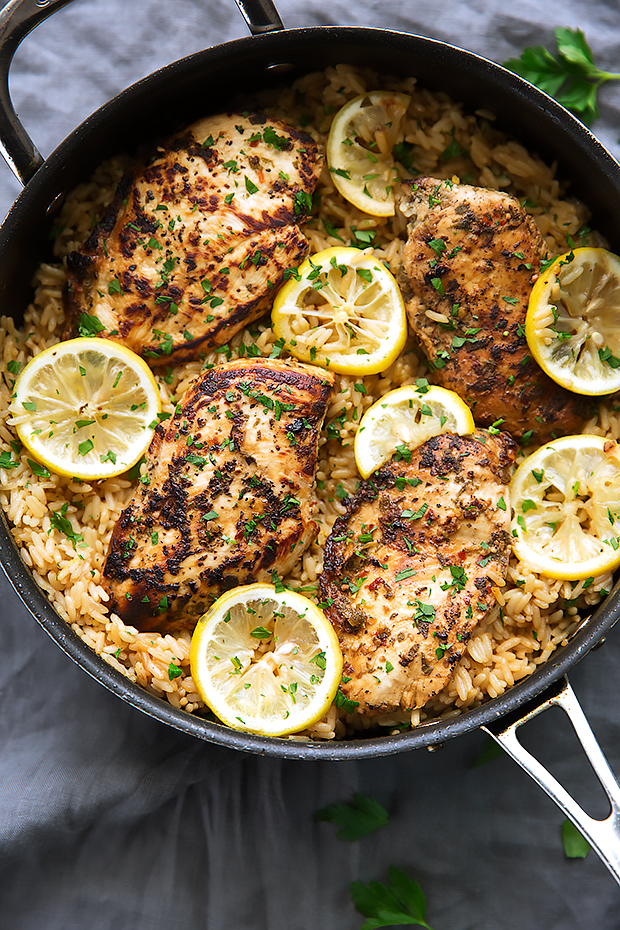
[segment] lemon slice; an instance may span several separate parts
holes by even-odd
[[[334,247],[312,255],[299,267],[296,278],[291,278],[278,293],[272,311],[273,328],[277,336],[283,339],[288,350],[299,359],[329,368],[337,372],[358,375],[372,374],[385,370],[396,358],[404,346],[407,335],[407,322],[403,298],[395,278],[373,254],[373,249]]]
[[[10,407],[14,424],[21,441],[37,460],[56,473],[86,480],[104,479],[124,472],[138,461],[147,449],[153,436],[154,423],[161,408],[158,386],[150,369],[140,357],[120,344],[100,338],[78,338],[55,344],[34,357],[17,377]]]
[[[470,409],[455,392],[439,387],[429,385],[424,381],[419,381],[417,385],[403,386],[387,393],[365,411],[355,437],[354,450],[357,468],[364,479],[390,459],[401,446],[408,450],[415,449],[432,437],[441,433],[450,432],[465,435],[473,433],[475,426]]]
[[[600,248],[580,248],[559,257],[540,275],[531,292],[526,320],[526,338],[532,354],[540,366],[553,380],[573,392],[589,395],[602,395],[620,390],[620,257]]]
[[[537,572],[553,578],[574,580],[592,577],[620,566],[620,448],[617,443],[596,435],[577,435],[560,438],[540,448],[523,462],[514,474],[510,486],[510,496],[514,514],[511,526],[514,551],[517,557],[531,564]]]
[[[402,139],[401,124],[411,98],[406,94],[383,91],[374,91],[356,97],[343,106],[336,114],[331,126],[326,149],[327,161],[335,186],[346,199],[362,211],[375,216],[390,216],[395,214],[393,186],[399,175],[394,166],[393,148],[395,144]]]
[[[192,678],[203,700],[222,721],[233,728],[270,736],[282,736],[305,729],[324,715],[331,705],[341,680],[343,661],[337,636],[322,611],[301,594],[266,583],[258,583],[239,587],[223,595],[199,621],[193,634],[190,652]]]

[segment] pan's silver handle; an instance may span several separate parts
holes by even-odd
[[[237,5],[247,24],[252,35],[256,35],[268,32],[285,29],[283,23],[274,5],[271,0],[236,0]]]
[[[0,11],[0,151],[11,169],[21,183],[26,184],[43,162],[43,158],[21,123],[14,109],[9,90],[9,69],[16,50],[23,39],[40,23],[58,9],[67,4],[71,0],[9,0]]]
[[[23,39],[37,26],[57,10],[67,4],[71,0],[8,0],[0,11],[0,152],[20,182],[25,185],[41,165],[44,160],[16,114],[9,91],[9,70],[16,51]],[[271,0],[237,0],[237,4],[253,35],[283,29],[283,24]]]
[[[537,703],[530,705],[526,713],[506,724],[501,720],[482,727],[537,783],[556,803],[587,839],[606,865],[618,883],[620,883],[620,787],[598,743],[572,688],[564,677],[551,690],[544,693]],[[599,779],[609,799],[611,811],[607,819],[599,820],[591,818],[545,767],[521,745],[517,736],[517,730],[520,726],[554,705],[561,707],[568,717],[595,773]]]

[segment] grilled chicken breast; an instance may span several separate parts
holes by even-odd
[[[409,237],[404,250],[402,283],[410,325],[435,371],[434,380],[460,394],[472,407],[477,424],[488,426],[503,419],[502,428],[518,438],[533,433],[540,443],[555,435],[579,432],[589,413],[589,401],[564,389],[547,377],[531,357],[526,343],[524,326],[530,292],[546,248],[535,223],[514,198],[505,193],[426,177],[404,185],[399,208],[410,218]]]
[[[347,502],[347,514],[336,521],[325,548],[324,570],[320,578],[320,599],[338,634],[344,656],[343,694],[358,704],[357,711],[370,716],[420,707],[445,686],[475,626],[494,604],[495,575],[505,577],[509,552],[510,506],[507,487],[516,444],[506,433],[495,436],[481,430],[473,437],[439,434],[411,453],[411,461],[395,458],[372,475]]]
[[[308,252],[308,244],[299,227],[311,208],[311,197],[323,163],[319,147],[310,137],[261,114],[230,113],[201,119],[157,149],[152,159],[123,179],[108,212],[80,251],[69,254],[65,304],[69,320],[67,335],[75,335],[81,322],[91,332],[119,340],[153,364],[179,362],[197,357],[202,349],[226,343],[234,333],[264,312],[287,269],[297,266]]]
[[[287,574],[319,532],[312,516],[314,501],[313,491],[319,434],[333,387],[333,375],[317,368],[284,361],[254,358],[234,361],[212,369],[193,382],[167,424],[158,426],[148,454],[147,478],[138,487],[114,528],[103,572],[103,584],[110,596],[110,610],[140,629],[168,629],[198,617],[219,594],[237,585],[271,580],[273,572]]]

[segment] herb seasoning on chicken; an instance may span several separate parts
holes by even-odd
[[[546,248],[535,223],[515,198],[505,193],[426,177],[404,184],[400,208],[411,220],[403,257],[404,274],[400,276],[410,324],[434,370],[434,381],[455,391],[470,404],[477,423],[487,427],[500,420],[502,428],[527,441],[534,436],[540,443],[555,435],[580,432],[589,411],[589,401],[562,388],[545,375],[529,354],[524,327],[530,292]]]
[[[473,628],[495,603],[494,588],[506,575],[510,545],[510,505],[507,485],[516,445],[508,435],[480,431],[470,438],[446,433],[433,438],[414,451],[399,454],[360,485],[357,493],[347,501],[347,514],[337,520],[326,543],[324,571],[320,579],[321,604],[337,631],[344,656],[343,694],[361,714],[371,716],[421,707],[443,688],[464,651]]]
[[[128,623],[143,629],[166,629],[180,622],[187,627],[221,593],[240,584],[272,580],[273,574],[286,575],[317,535],[318,527],[311,517],[315,503],[313,492],[319,435],[333,388],[332,374],[293,362],[256,358],[233,361],[206,372],[190,386],[167,425],[159,425],[148,453],[148,470],[114,528],[106,560],[103,583],[110,596],[110,609]]]
[[[108,212],[79,252],[69,253],[65,305],[70,318],[68,335],[80,333],[115,338],[154,364],[177,363],[197,357],[203,349],[220,345],[266,310],[276,289],[285,279],[287,270],[295,267],[307,256],[308,244],[298,225],[306,218],[323,161],[319,147],[309,136],[258,113],[232,113],[203,118],[159,147],[151,160],[123,178]]]

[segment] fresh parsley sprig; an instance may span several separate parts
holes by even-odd
[[[387,886],[375,881],[370,882],[366,885],[358,881],[352,883],[350,887],[351,897],[355,908],[368,918],[359,930],[377,930],[375,928],[408,925],[417,925],[432,930],[425,921],[426,899],[418,883],[396,867],[392,865],[389,869],[389,882]]]
[[[504,62],[504,66],[534,84],[581,118],[587,124],[598,118],[597,94],[600,86],[610,80],[620,79],[620,74],[600,70],[594,63],[592,51],[582,30],[560,27],[555,30],[558,51],[557,58],[541,45],[526,47],[519,57]]]
[[[317,811],[316,816],[318,820],[331,822],[343,827],[336,836],[342,840],[355,841],[389,823],[389,816],[384,807],[372,799],[361,794],[357,793],[353,795],[351,804],[334,805]]]

